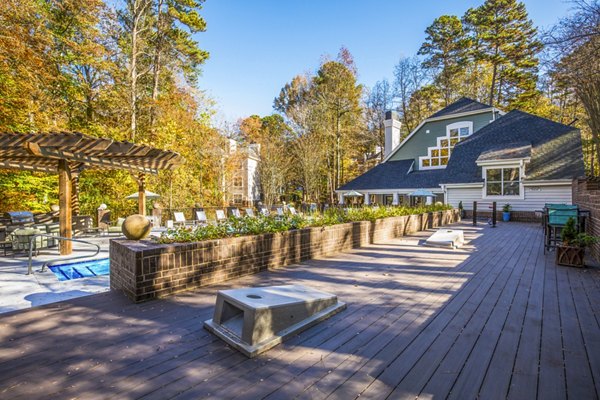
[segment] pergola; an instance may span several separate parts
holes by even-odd
[[[0,169],[59,173],[59,213],[60,235],[66,238],[72,238],[72,215],[74,210],[77,214],[79,209],[78,190],[79,174],[85,170],[126,170],[137,173],[138,190],[139,194],[138,203],[139,214],[145,215],[145,174],[155,174],[162,169],[172,170],[183,162],[183,158],[176,152],[166,151],[147,146],[105,138],[98,138],[78,133],[59,132],[43,134],[24,134],[0,133]],[[72,254],[72,243],[66,240],[60,248],[61,255]]]

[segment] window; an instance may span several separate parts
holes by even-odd
[[[243,196],[240,194],[234,194],[233,196],[233,200],[234,204],[241,204],[243,201]]]
[[[241,188],[243,186],[243,182],[242,177],[237,176],[233,178],[233,186],[237,188]]]
[[[520,196],[520,169],[517,167],[510,167],[508,168],[490,168],[485,170],[486,190],[486,196]]]
[[[446,136],[437,137],[437,146],[432,147],[428,147],[428,152],[427,156],[419,157],[419,169],[430,169],[443,168],[447,165],[453,149],[456,144],[463,140],[471,134],[473,130],[473,123],[470,121],[464,121],[455,123],[446,126]]]

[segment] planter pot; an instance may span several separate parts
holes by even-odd
[[[503,217],[503,221],[506,222],[510,221],[510,212],[504,212],[502,213]]]
[[[565,246],[556,246],[556,262],[558,265],[578,267],[584,267],[584,260],[585,248],[581,247]]]

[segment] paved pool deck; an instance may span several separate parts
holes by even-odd
[[[110,287],[110,280],[109,275],[64,281],[59,281],[52,271],[47,268],[41,273],[41,267],[46,262],[64,259],[66,263],[73,256],[79,256],[92,255],[95,248],[81,243],[73,242],[74,252],[71,256],[60,256],[57,248],[45,249],[33,258],[33,274],[27,276],[28,264],[28,253],[14,253],[10,252],[5,256],[0,253],[0,314],[4,313],[95,294],[108,291]],[[105,237],[81,238],[82,239],[100,245],[100,253],[94,258],[107,258],[109,254],[109,240],[116,237]]]

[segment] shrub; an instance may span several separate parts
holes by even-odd
[[[161,243],[191,242],[229,237],[281,232],[313,226],[326,226],[349,222],[372,221],[388,217],[427,213],[451,209],[453,207],[446,205],[430,205],[432,206],[409,207],[389,207],[355,208],[348,209],[338,208],[331,208],[321,213],[314,213],[308,216],[295,215],[243,217],[239,218],[231,216],[221,223],[195,227],[179,227],[168,230],[157,240]]]

